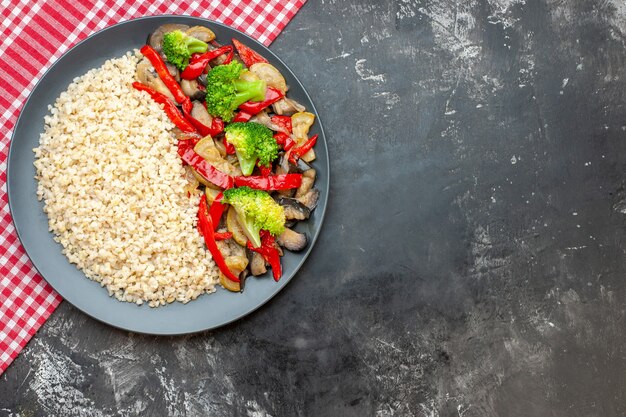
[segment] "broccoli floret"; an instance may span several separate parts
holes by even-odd
[[[229,122],[233,118],[235,109],[240,105],[247,101],[263,101],[265,97],[266,84],[264,80],[246,81],[239,78],[243,71],[243,66],[238,62],[232,62],[229,64],[216,66],[207,73],[206,100],[207,110],[213,116],[221,117],[225,121]]]
[[[283,207],[276,202],[266,191],[258,190],[243,186],[243,187],[227,189],[223,193],[223,202],[230,204],[234,207],[238,215],[239,222],[243,228],[246,235],[254,247],[261,247],[260,231],[263,229],[275,236],[280,235],[284,230],[285,216]]]
[[[174,30],[174,31],[166,33],[163,38],[163,51],[166,56],[168,61],[174,65],[182,71],[188,66],[190,57],[194,53],[203,53],[207,51],[208,47],[207,43],[188,35],[180,30]]]
[[[251,175],[257,162],[263,166],[268,166],[277,157],[279,148],[277,143],[272,134],[271,130],[265,126],[254,122],[237,122],[229,125],[225,128],[226,136],[227,141],[235,147],[236,154],[239,161],[242,172],[245,176]]]

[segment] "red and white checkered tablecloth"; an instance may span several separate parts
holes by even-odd
[[[269,45],[307,0],[200,0],[172,2],[160,0],[137,1],[121,0],[0,0],[0,251],[0,375],[4,371],[62,300],[34,269],[18,240],[9,211],[6,184],[6,165],[10,139],[21,108],[33,87],[49,66],[71,47],[94,32],[116,23],[142,16],[165,14],[183,14],[213,19],[234,27]],[[32,43],[39,44],[38,48],[31,48]]]

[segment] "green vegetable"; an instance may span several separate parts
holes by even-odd
[[[271,130],[263,125],[253,122],[237,122],[228,125],[225,129],[227,141],[235,147],[236,154],[239,161],[242,172],[245,176],[251,175],[257,162],[263,166],[269,166],[273,160],[277,157],[279,148]]]
[[[276,202],[267,192],[250,188],[244,187],[226,189],[223,193],[223,202],[230,204],[234,207],[238,215],[239,221],[246,235],[254,247],[260,247],[261,243],[260,230],[266,230],[271,234],[275,236],[280,235],[284,230],[285,216],[283,207]]]
[[[190,57],[194,53],[203,53],[207,51],[208,47],[206,43],[179,30],[177,30],[166,33],[163,38],[163,51],[166,56],[168,61],[174,65],[182,71],[188,66]]]
[[[246,81],[239,78],[243,71],[243,67],[240,63],[235,61],[225,65],[219,65],[213,68],[207,75],[206,99],[207,109],[209,113],[213,116],[219,117],[228,122],[233,118],[235,109],[240,105],[248,101],[263,101],[265,97],[266,84],[264,80]]]

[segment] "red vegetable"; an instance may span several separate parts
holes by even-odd
[[[211,219],[207,214],[207,205],[206,198],[202,195],[198,209],[198,226],[203,237],[206,245],[220,271],[230,280],[235,282],[239,282],[239,278],[232,273],[226,264],[223,256],[217,247],[213,223]]]
[[[260,170],[261,176],[266,177],[271,175],[272,168],[269,166],[259,165],[257,164]]]
[[[249,240],[247,243],[247,247],[251,250],[259,253],[271,266],[273,275],[275,281],[278,281],[282,275],[282,269],[280,261],[280,256],[275,244],[275,239],[267,230],[261,230],[260,234],[261,236],[261,245],[259,248],[255,248]]]
[[[217,241],[226,240],[232,238],[233,235],[232,232],[215,232],[214,235],[214,239]]]
[[[278,132],[273,135],[273,136],[279,146],[283,146],[282,147],[286,152],[290,149],[295,145],[295,141],[289,135],[282,132]]]
[[[209,209],[209,215],[214,225],[216,231],[219,224],[220,220],[225,209],[225,205],[221,203],[222,196],[224,195],[220,192],[215,198]]]
[[[262,56],[248,47],[243,44],[239,41],[233,38],[232,41],[236,48],[238,53],[242,60],[249,69],[253,64],[258,63],[268,63],[268,61]]]
[[[164,82],[166,86],[171,92],[176,100],[180,104],[184,104],[185,101],[189,101],[189,98],[185,95],[180,86],[176,81],[167,68],[165,63],[161,57],[153,48],[148,45],[144,45],[139,51],[149,60],[156,71],[160,79]]]
[[[238,111],[232,121],[233,122],[246,122],[251,119],[253,115],[245,112],[243,111]]]
[[[236,152],[234,145],[228,142],[226,136],[223,137],[223,142],[225,149],[226,153],[230,155],[234,155]]]
[[[233,177],[218,170],[199,155],[188,145],[187,146],[183,145],[181,147],[181,142],[187,142],[185,141],[179,141],[178,152],[182,160],[196,170],[197,173],[212,183],[222,188],[228,189],[233,187],[234,182]]]
[[[175,104],[166,96],[143,84],[138,82],[133,82],[132,86],[138,90],[147,92],[155,102],[164,105],[164,110],[170,119],[174,124],[177,127],[182,131],[189,133],[197,131],[182,115]]]
[[[183,112],[186,118],[197,130],[201,135],[206,136],[208,135],[215,136],[222,132],[224,128],[224,124],[221,118],[216,117],[212,118],[212,122],[211,126],[207,126],[198,120],[194,118],[191,114],[191,110],[193,106],[189,99],[182,104]]]
[[[202,54],[194,54],[189,64],[181,74],[181,78],[188,80],[193,80],[200,76],[206,68],[210,61],[225,53],[229,53],[228,57],[232,58],[234,51],[233,46],[227,45]]]
[[[317,140],[318,136],[317,134],[308,139],[304,144],[292,149],[289,157],[289,161],[294,164],[296,164],[298,159],[303,155],[313,148]]]
[[[273,87],[268,87],[265,94],[265,98],[262,102],[257,102],[249,101],[244,103],[239,106],[239,110],[240,110],[251,115],[257,114],[272,104],[278,101],[284,97],[284,93],[277,89]]]
[[[288,132],[291,133],[292,131],[292,120],[290,116],[275,115],[271,117],[271,122],[274,124],[283,128]]]
[[[234,178],[234,184],[238,187],[243,186],[247,186],[251,188],[269,191],[274,190],[283,190],[297,188],[301,185],[302,179],[302,174],[297,174],[288,174],[264,176],[238,176]]]

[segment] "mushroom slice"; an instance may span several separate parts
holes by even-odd
[[[305,248],[307,244],[307,238],[305,234],[297,232],[289,228],[285,228],[283,233],[277,237],[277,242],[282,246],[288,250],[293,251],[299,251]]]
[[[258,252],[248,251],[251,253],[249,267],[250,265],[250,273],[254,276],[259,276],[265,274],[267,271],[265,260],[263,258]]]
[[[175,78],[177,82],[180,82],[180,73],[178,69],[175,65],[168,63],[166,63],[166,66],[170,75]]]
[[[159,77],[154,69],[152,65],[148,60],[144,58],[137,64],[136,71],[136,79],[143,84],[167,96],[171,100],[175,103],[177,102],[174,97],[163,81]]]
[[[285,128],[274,123],[269,116],[265,110],[264,110],[253,116],[250,120],[251,122],[255,122],[263,125],[274,131],[289,134],[289,131]]]
[[[206,95],[205,91],[201,90],[199,87],[199,83],[195,80],[189,80],[183,79],[180,83],[181,88],[184,94],[192,99],[199,100],[204,100]]]
[[[297,190],[295,194],[296,198],[304,196],[313,186],[316,176],[316,172],[314,169],[310,169],[303,172],[302,181],[300,186]]]
[[[249,68],[250,72],[254,73],[262,80],[264,80],[269,87],[273,87],[279,90],[284,93],[288,90],[285,79],[279,71],[272,65],[268,63],[255,63]]]
[[[192,105],[191,116],[199,121],[206,126],[211,126],[212,122],[212,118],[209,114],[207,110],[205,105],[198,101],[193,101]]]
[[[207,43],[216,38],[214,32],[207,28],[202,26],[193,26],[185,31],[186,34]]]
[[[309,212],[313,211],[316,207],[318,203],[320,193],[318,189],[312,187],[308,192],[301,196],[296,198],[296,202],[297,201],[302,204],[309,209]]]
[[[147,42],[150,46],[158,52],[162,52],[163,36],[167,33],[176,30],[186,31],[189,27],[188,25],[180,24],[165,24],[160,26],[154,31],[149,35]]]
[[[274,112],[279,115],[285,115],[290,116],[297,112],[303,112],[306,108],[294,100],[289,98],[283,98],[272,105]]]
[[[299,146],[308,140],[308,135],[309,131],[315,120],[315,115],[309,112],[299,112],[291,115],[292,123],[292,128],[294,139]]]
[[[278,203],[284,208],[285,216],[286,220],[303,220],[308,219],[310,214],[310,210],[307,206],[295,199],[287,197],[282,197],[278,199]]]

